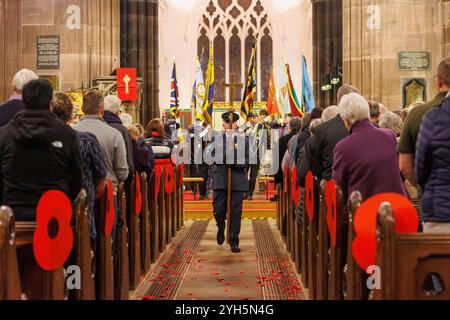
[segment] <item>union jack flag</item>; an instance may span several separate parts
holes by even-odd
[[[177,120],[179,117],[179,105],[180,107],[179,100],[179,93],[177,80],[176,73],[176,63],[174,62],[172,75],[171,84],[171,89],[170,108],[170,112]]]

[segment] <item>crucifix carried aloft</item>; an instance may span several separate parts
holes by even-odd
[[[237,76],[235,75],[231,75],[230,78],[230,83],[223,83],[221,86],[229,90],[229,94],[230,94],[229,100],[230,108],[233,108],[234,106],[235,89],[242,89],[244,88],[244,84],[242,83],[238,83],[236,82]]]

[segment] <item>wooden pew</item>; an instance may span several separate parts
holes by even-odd
[[[336,186],[336,245],[333,245],[330,234],[329,241],[330,245],[329,246],[328,269],[328,300],[343,300],[342,289],[342,275],[346,260],[347,240],[347,230],[348,226],[347,215],[347,209],[344,205],[343,194],[339,186]]]
[[[155,199],[156,189],[156,174],[154,170],[153,172],[150,181],[149,187],[150,191],[150,216],[151,232],[150,234],[151,238],[150,242],[151,248],[151,262],[154,263],[156,262],[159,256],[159,205],[157,199]]]
[[[305,190],[303,187],[301,195],[301,199],[303,216],[302,222],[300,225],[300,233],[299,237],[300,241],[300,266],[302,278],[305,286],[308,287],[309,283],[308,278],[308,241],[307,239],[308,235],[309,223],[309,219],[307,215],[305,201]]]
[[[285,202],[285,209],[286,237],[285,235],[286,248],[289,254],[292,254],[292,232],[291,228],[292,224],[291,205],[292,201],[291,200],[291,190],[290,175],[290,171],[288,170],[284,173],[285,177],[285,198],[284,196]]]
[[[142,172],[141,177],[141,183],[142,205],[142,211],[140,216],[141,222],[140,236],[141,262],[141,273],[146,274],[150,271],[151,261],[151,242],[150,227],[149,216],[148,193],[148,187],[147,174]]]
[[[95,300],[95,270],[93,270],[94,257],[95,255],[92,249],[91,240],[91,229],[88,210],[87,195],[85,190],[82,190],[75,203],[75,220],[76,226],[74,247],[75,251],[75,264],[80,267],[81,275],[81,290],[76,290],[75,297],[76,300]]]
[[[96,271],[95,279],[96,281],[96,294],[97,300],[114,300],[114,272],[113,249],[113,242],[111,234],[106,236],[105,229],[108,205],[107,191],[105,190],[101,198],[96,201],[96,209],[98,220],[98,224],[99,230],[97,234]]]
[[[13,214],[10,208],[2,207],[0,209],[0,300],[21,300],[21,288],[18,263],[17,259],[15,243],[15,222]]]
[[[159,251],[160,253],[164,252],[167,243],[166,238],[167,240],[166,231],[166,225],[167,221],[166,216],[166,203],[165,205],[166,199],[164,182],[165,180],[165,175],[164,171],[161,175],[161,179],[160,188],[158,195],[158,204],[159,226],[159,240],[158,238],[159,246]]]
[[[129,286],[130,290],[135,290],[138,286],[140,282],[141,270],[141,260],[140,253],[141,255],[140,242],[141,241],[140,234],[140,217],[136,214],[135,209],[136,187],[136,182],[134,178],[128,191],[127,204],[127,218],[129,225]]]
[[[177,223],[178,203],[177,187],[178,185],[178,167],[174,167],[174,176],[173,174],[174,180],[174,189],[171,195],[171,202],[172,200],[171,209],[172,209],[171,214],[171,223],[170,228],[171,234],[171,238],[175,237],[177,233]]]
[[[117,243],[119,247],[119,256],[116,263],[115,268],[115,300],[129,300],[129,255],[128,232],[127,222],[126,215],[127,214],[126,207],[126,194],[123,182],[119,187],[117,197],[117,202],[120,209],[121,214],[123,218],[123,225],[117,229],[117,236],[118,238]]]
[[[180,165],[178,169],[179,171],[179,177],[180,181],[177,189],[178,191],[178,216],[177,225],[178,227],[177,229],[179,232],[184,224],[184,191],[183,176],[182,170]]]
[[[325,192],[327,181],[321,181],[320,204],[318,217],[317,244],[317,257],[316,264],[317,262],[316,277],[316,300],[328,300],[328,268],[329,236],[327,228],[326,219],[326,211],[327,211],[325,199]]]
[[[355,236],[355,232],[353,223],[356,212],[362,203],[362,197],[360,192],[353,192],[350,197],[349,201],[348,220],[347,256],[346,263],[344,268],[343,294],[343,298],[346,300],[366,300],[368,297],[368,290],[366,284],[367,275],[357,264],[353,257],[352,250],[352,246]]]
[[[25,295],[27,300],[63,300],[66,298],[64,272],[62,267],[50,272],[43,270],[36,261],[33,250],[33,237],[37,226],[35,222],[16,222],[16,243],[17,257],[22,291]]]
[[[441,235],[431,234],[395,234],[395,221],[390,203],[383,203],[380,208],[377,227],[378,233],[376,261],[375,265],[381,269],[381,290],[374,290],[373,294],[375,300],[450,300],[450,234]],[[434,287],[432,284],[434,279]]]
[[[166,243],[167,245],[171,243],[172,239],[172,233],[171,226],[172,228],[173,209],[173,205],[172,201],[173,195],[172,193],[168,194],[164,188],[164,192],[165,214],[165,229]],[[169,169],[171,172],[174,168],[165,167],[165,177],[170,176]]]
[[[311,298],[315,299],[316,295],[316,278],[315,280],[317,269],[316,271],[317,243],[318,215],[319,211],[320,197],[320,189],[319,182],[315,176],[313,181],[314,187],[314,217],[311,221],[306,213],[306,220],[308,220],[308,225],[306,237],[307,245],[307,259],[308,287]]]
[[[277,196],[276,207],[276,214],[277,228],[280,233],[281,233],[281,224],[282,226],[281,219],[281,207],[282,209],[281,200],[281,193],[282,191],[280,186],[279,183],[276,187],[276,193],[278,197]]]

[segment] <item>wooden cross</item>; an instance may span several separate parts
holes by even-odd
[[[231,75],[231,79],[230,83],[223,83],[221,86],[227,89],[229,89],[230,97],[229,103],[231,108],[234,106],[234,97],[235,89],[240,88],[238,89],[242,89],[244,86],[244,84],[242,83],[237,83],[235,82],[237,77],[236,75]]]

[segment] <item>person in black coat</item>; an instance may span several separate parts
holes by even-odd
[[[22,90],[26,84],[33,80],[37,80],[38,76],[32,71],[27,69],[22,69],[14,76],[11,87],[12,87],[12,95],[9,100],[0,106],[0,127],[7,125],[13,118],[16,114],[25,109],[22,99]]]
[[[127,128],[123,124],[119,116],[121,104],[121,100],[116,96],[110,95],[105,98],[104,102],[105,106],[105,110],[103,118],[108,125],[118,130],[122,135],[124,139],[126,148],[127,158],[127,162],[129,170],[129,176],[127,182],[131,181],[131,180],[135,173],[135,169],[134,165],[132,140],[129,132]]]
[[[188,131],[190,135],[191,139],[191,163],[190,167],[191,173],[191,177],[197,177],[205,179],[202,182],[198,183],[198,187],[200,195],[200,200],[207,200],[209,196],[209,191],[207,187],[208,183],[209,175],[209,165],[204,162],[203,157],[203,153],[207,145],[206,141],[201,136],[202,132],[206,129],[206,125],[204,124],[202,120],[196,120],[196,122],[190,126],[189,125]],[[197,188],[197,184],[192,183],[192,189]]]
[[[230,167],[232,172],[231,187],[231,200],[230,225],[228,226],[229,236],[229,244],[233,253],[240,253],[239,236],[241,228],[241,224],[243,204],[245,194],[249,191],[248,171],[249,165],[249,142],[246,136],[237,132],[237,123],[239,119],[239,115],[230,110],[222,115],[225,132],[214,136],[211,144],[207,147],[206,152],[207,158],[212,157],[214,161],[212,173],[214,195],[213,200],[214,214],[218,228],[217,241],[220,246],[225,242],[225,232],[227,208],[228,188],[228,170]]]
[[[54,114],[49,111],[50,103],[53,97],[53,90],[50,83],[45,80],[33,80],[26,85],[23,90],[23,99],[25,106],[25,110],[17,114],[10,123],[0,129],[0,203],[11,207],[18,221],[36,221],[36,207],[42,195],[48,190],[58,190],[65,193],[73,203],[81,190],[83,174],[80,147],[75,131],[64,123]]]
[[[283,168],[281,167],[283,159],[285,155],[288,148],[288,144],[291,139],[296,136],[301,128],[301,118],[297,117],[293,117],[289,123],[290,131],[287,135],[280,138],[278,144],[278,153],[279,157],[278,170],[275,176],[275,184],[283,184]]]

